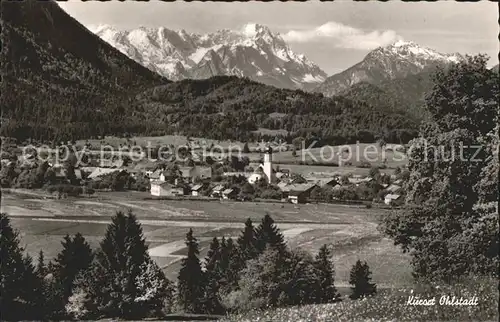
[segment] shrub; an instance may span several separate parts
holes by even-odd
[[[91,318],[92,309],[90,307],[90,301],[89,296],[83,289],[79,288],[69,297],[68,302],[65,307],[66,314],[71,317],[78,320],[85,320]]]
[[[170,281],[166,278],[164,274],[158,266],[153,260],[149,259],[140,268],[140,274],[136,277],[137,293],[135,300],[136,303],[141,303],[144,311],[144,316],[148,316],[157,317],[165,313],[169,313],[171,310],[172,302],[173,288]]]
[[[245,311],[253,309],[260,309],[278,306],[299,305],[324,301],[329,291],[322,288],[324,281],[324,275],[320,274],[319,261],[315,262],[310,254],[298,251],[281,253],[269,246],[258,258],[248,261],[246,268],[241,273],[239,283],[239,289],[225,296],[223,302],[232,311]]]

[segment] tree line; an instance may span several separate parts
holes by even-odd
[[[172,312],[207,314],[222,314],[256,309],[313,303],[329,303],[343,300],[334,285],[335,271],[328,245],[323,245],[316,256],[297,250],[289,250],[283,236],[270,216],[266,215],[256,228],[249,218],[237,241],[230,238],[213,238],[204,261],[200,259],[198,242],[191,228],[185,238],[187,254],[182,260],[176,283],[167,279],[162,270],[148,254],[146,242],[140,224],[132,213],[117,212],[107,228],[105,235],[98,248],[93,251],[83,236],[78,233],[72,237],[67,234],[62,241],[62,249],[55,259],[45,263],[44,252],[40,251],[36,265],[20,245],[18,232],[12,228],[9,218],[5,213],[0,214],[1,262],[0,300],[2,320],[41,320],[118,318],[139,319],[150,317],[161,317]],[[376,293],[376,285],[371,282],[371,273],[366,263],[359,261],[353,267],[350,275],[351,299],[359,299]]]

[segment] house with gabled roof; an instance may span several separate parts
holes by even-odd
[[[196,179],[210,179],[212,176],[212,168],[210,167],[196,166],[182,166],[184,167],[179,167],[179,170],[183,179],[188,182],[192,182]]]
[[[212,189],[211,196],[215,198],[220,198],[222,197],[222,193],[225,189],[223,185],[217,185]]]
[[[222,198],[225,199],[235,199],[237,194],[236,190],[232,188],[229,188],[222,191]]]
[[[151,182],[160,180],[160,177],[163,171],[162,169],[157,169],[150,174],[148,176]]]
[[[330,186],[333,187],[337,185],[338,183],[338,179],[334,177],[319,178],[309,177],[310,178],[306,178],[307,182],[310,183],[314,183],[320,187]]]
[[[162,181],[153,181],[152,183],[151,181],[151,186],[150,191],[151,195],[160,197],[161,196],[180,196],[184,195],[184,190],[182,187],[178,187]]]
[[[199,196],[201,195],[201,191],[208,185],[206,184],[201,183],[199,184],[195,184],[191,186],[191,195],[194,196]]]
[[[93,172],[89,174],[88,179],[95,179],[104,175],[105,175],[116,172],[123,172],[127,170],[115,168],[104,168],[96,167]]]
[[[288,198],[289,201],[296,204],[301,203],[306,203],[309,198],[311,192],[317,185],[313,183],[308,183],[304,184],[300,184],[292,185],[289,187]]]
[[[400,185],[394,184],[389,185],[386,189],[387,191],[391,193],[395,193],[399,192],[402,188]]]
[[[403,199],[401,195],[399,194],[394,194],[388,193],[384,198],[384,203],[387,205],[395,206],[400,205],[403,203]]]
[[[354,177],[349,177],[348,180],[350,184],[353,184],[357,186],[362,183],[365,183],[373,181],[373,178],[369,177],[366,177],[362,178],[353,176]]]

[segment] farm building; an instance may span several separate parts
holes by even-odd
[[[335,177],[323,178],[318,178],[310,177],[306,179],[308,183],[313,183],[321,187],[329,186],[333,187],[337,185],[339,183],[337,179]]]
[[[177,187],[165,182],[159,181],[154,181],[150,183],[152,184],[150,189],[151,195],[156,196],[180,196],[184,195],[184,189],[181,187]]]
[[[290,202],[295,203],[302,203],[306,202],[310,195],[310,193],[314,187],[318,186],[317,185],[313,183],[307,183],[305,184],[294,184],[286,186],[282,189],[281,188],[283,195],[284,193],[284,197],[287,197]]]
[[[386,195],[384,199],[384,203],[387,205],[398,205],[402,204],[403,200],[403,198],[398,194],[390,194],[390,193]]]
[[[400,191],[402,187],[396,184],[392,184],[390,185],[385,189],[389,192],[392,193],[396,193]]]
[[[353,177],[348,178],[350,184],[353,184],[357,186],[362,183],[372,182],[373,178],[369,177],[362,178],[353,176]]]
[[[220,185],[217,185],[217,186],[213,188],[211,195],[212,197],[216,198],[220,198],[222,197],[222,193],[224,190],[224,186]]]
[[[91,179],[95,179],[101,176],[115,172],[123,172],[126,170],[122,169],[118,169],[102,168],[98,167],[86,178]]]
[[[311,196],[311,191],[317,185],[310,185],[304,184],[294,188],[288,193],[288,200],[292,203],[304,203],[308,201],[310,194]]]
[[[192,182],[196,179],[210,179],[212,176],[212,171],[211,167],[210,167],[191,166],[193,167],[180,167],[179,169],[183,178],[187,180],[188,182]]]
[[[191,187],[191,192],[192,196],[199,196],[201,195],[201,191],[204,187],[204,185],[202,184],[196,184]]]
[[[225,199],[234,199],[236,196],[237,195],[236,190],[229,188],[222,191],[222,198]]]

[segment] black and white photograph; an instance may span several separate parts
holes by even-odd
[[[499,4],[494,1],[239,1],[112,1],[0,0],[0,41],[0,164],[0,321],[218,321],[222,322],[499,321],[499,65]]]

